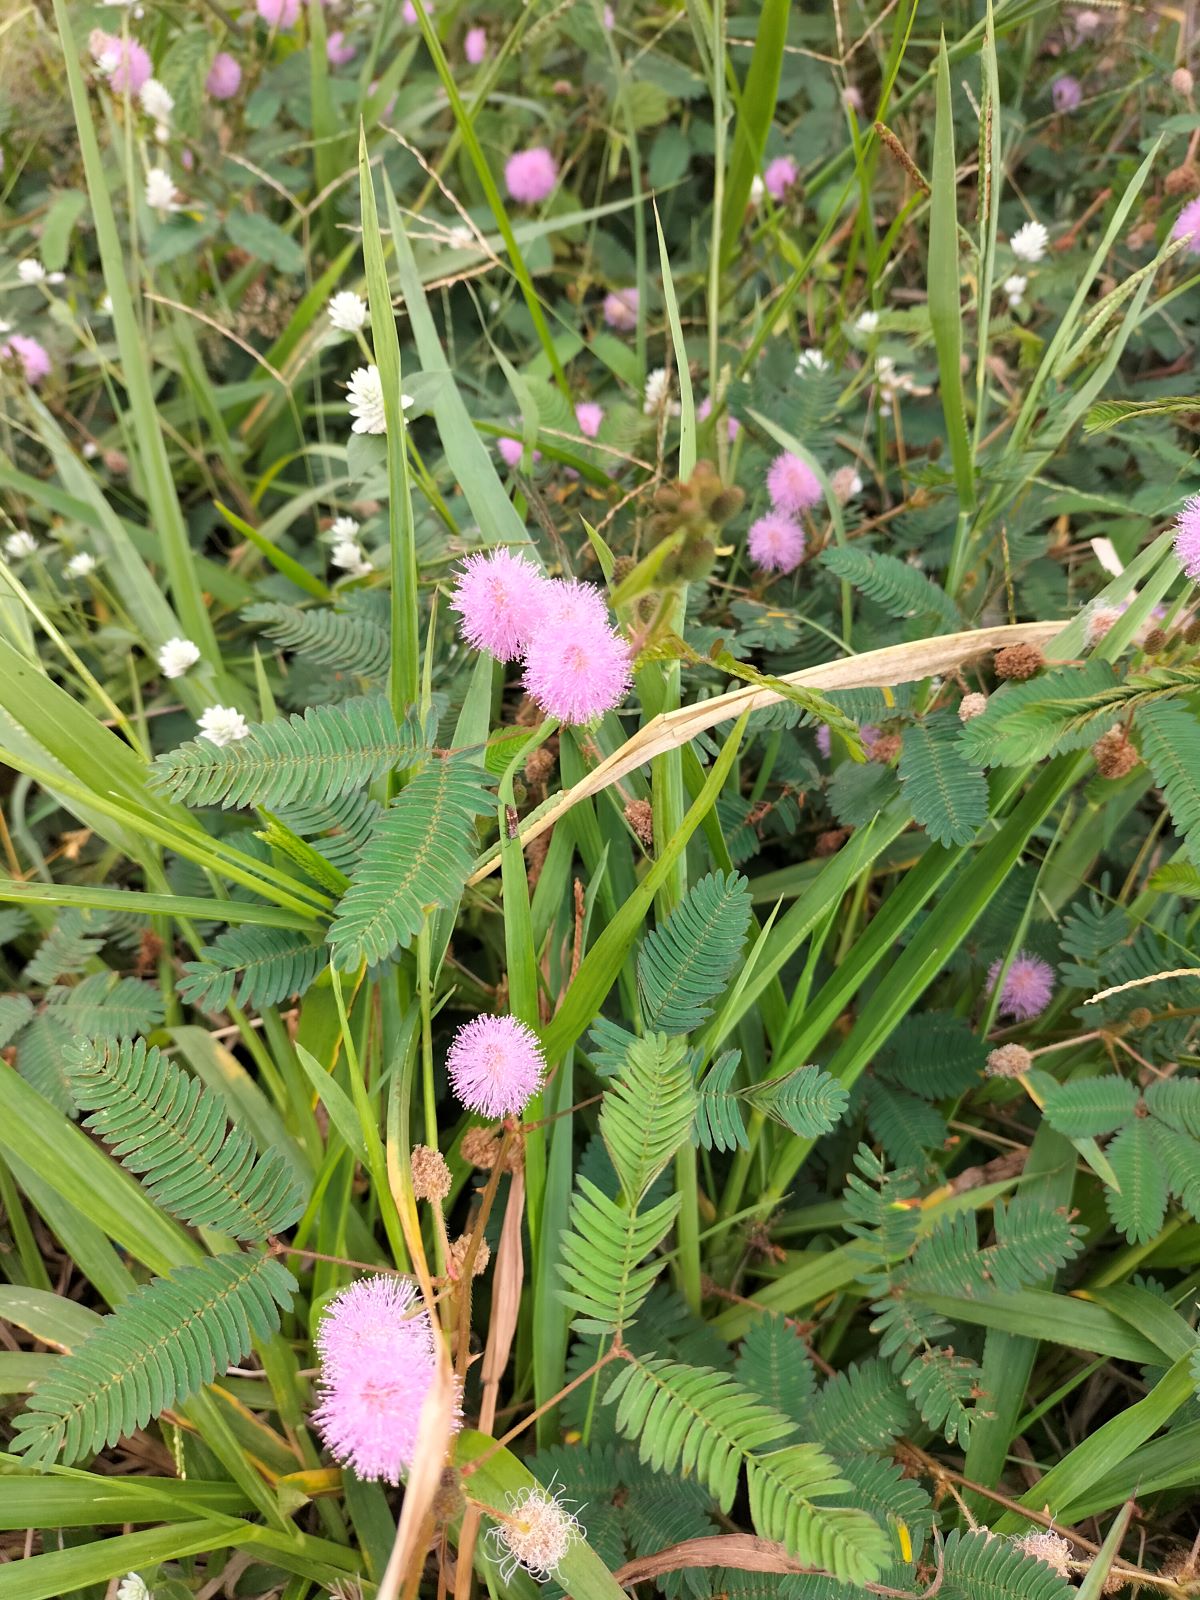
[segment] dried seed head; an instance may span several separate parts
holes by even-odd
[[[1129,740],[1125,729],[1118,725],[1109,730],[1091,747],[1100,777],[1111,780],[1122,778],[1139,765],[1140,755],[1136,748]]]
[[[651,803],[642,799],[632,799],[625,804],[624,811],[625,818],[642,844],[648,849],[652,848],[654,840],[653,827],[653,813]]]
[[[1193,162],[1185,160],[1181,165],[1167,173],[1163,183],[1167,194],[1171,196],[1194,193],[1200,189],[1200,166]]]
[[[1161,1577],[1177,1583],[1181,1583],[1196,1576],[1197,1568],[1192,1557],[1192,1550],[1186,1546],[1181,1546],[1170,1552],[1164,1560],[1160,1572]]]
[[[985,1070],[985,1076],[1012,1078],[1023,1074],[1029,1070],[1033,1061],[1032,1055],[1025,1047],[1015,1043],[1009,1043],[992,1050],[988,1055]]]
[[[1049,1566],[1062,1577],[1067,1577],[1072,1571],[1072,1547],[1068,1541],[1048,1530],[1028,1534],[1013,1542],[1023,1553]]]
[[[411,1152],[411,1168],[413,1192],[416,1199],[439,1204],[448,1196],[451,1188],[451,1174],[440,1151],[424,1145],[416,1145]]]
[[[1101,1590],[1101,1595],[1109,1595],[1119,1593],[1127,1587],[1130,1581],[1127,1576],[1119,1572],[1110,1572],[1104,1580]]]
[[[553,771],[556,763],[556,755],[543,745],[529,754],[526,760],[524,770],[527,781],[531,784],[543,784]]]
[[[561,1491],[552,1493],[538,1484],[534,1485],[508,1497],[508,1514],[491,1528],[488,1536],[499,1562],[501,1575],[507,1580],[511,1579],[517,1567],[522,1567],[541,1582],[553,1576],[573,1543],[585,1535],[578,1521],[559,1497]]]
[[[883,765],[888,765],[899,756],[902,746],[901,736],[897,734],[888,734],[879,736],[871,745],[869,759],[873,762]]]
[[[1172,88],[1176,94],[1186,97],[1192,93],[1194,86],[1194,80],[1193,75],[1187,67],[1181,65],[1175,69],[1170,80]]]
[[[495,1165],[500,1152],[500,1140],[490,1128],[482,1126],[473,1126],[464,1133],[460,1147],[462,1158],[471,1165],[482,1170],[490,1171]]]
[[[1127,1020],[1128,1024],[1136,1030],[1145,1029],[1153,1020],[1153,1013],[1146,1006],[1139,1006],[1129,1013]]]
[[[632,573],[637,564],[636,559],[628,555],[621,555],[616,557],[613,567],[613,576],[612,581],[614,586],[619,585]]]
[[[464,1233],[450,1245],[448,1263],[452,1277],[460,1279],[472,1236]],[[478,1244],[472,1264],[472,1277],[480,1276],[486,1269],[491,1259],[491,1249],[486,1240],[481,1239]]]
[[[1200,615],[1189,621],[1184,631],[1183,637],[1187,643],[1192,644],[1200,643]]]
[[[1045,658],[1039,646],[1028,644],[1018,644],[1001,649],[995,654],[993,666],[996,676],[1003,680],[1023,681],[1032,677],[1045,663]]]
[[[836,828],[820,833],[815,841],[814,854],[819,857],[832,855],[839,850],[849,836],[850,830],[845,828]]]
[[[1088,610],[1086,625],[1086,636],[1089,643],[1094,644],[1106,635],[1122,614],[1122,608],[1097,605]]]
[[[988,699],[985,694],[978,692],[971,692],[964,696],[958,707],[958,714],[960,721],[964,723],[982,714],[987,709]]]
[[[1170,642],[1170,636],[1162,627],[1154,627],[1147,632],[1142,642],[1142,649],[1149,654],[1156,654],[1165,650]]]

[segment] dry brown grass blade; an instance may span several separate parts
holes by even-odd
[[[974,658],[1019,642],[1045,646],[1068,625],[1064,620],[991,627],[910,642],[840,659],[783,676],[781,681],[799,687],[820,690],[892,686],[952,671]],[[522,848],[553,826],[577,803],[603,791],[658,755],[686,744],[695,736],[723,722],[734,720],[746,710],[763,709],[785,698],[775,690],[749,685],[655,718],[569,790],[562,793],[532,817],[520,831]],[[498,849],[467,880],[474,885],[490,875],[500,863]]]
[[[727,1534],[686,1540],[648,1556],[636,1558],[619,1568],[614,1574],[615,1581],[626,1587],[679,1569],[720,1567],[768,1573],[793,1574],[821,1574],[822,1569],[806,1565],[794,1559],[782,1544],[747,1534]],[[866,1582],[862,1587],[869,1593],[912,1600],[911,1592]]]
[[[424,1563],[425,1544],[431,1528],[434,1499],[440,1487],[442,1471],[446,1461],[458,1411],[459,1390],[443,1339],[435,1337],[436,1369],[421,1410],[412,1467],[406,1482],[404,1498],[393,1547],[378,1589],[378,1600],[398,1600],[402,1587],[414,1594]]]

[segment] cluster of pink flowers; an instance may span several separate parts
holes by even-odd
[[[447,1056],[447,1072],[456,1097],[467,1108],[491,1119],[520,1114],[541,1087],[546,1065],[540,1042],[533,1030],[512,1016],[480,1015],[457,1030]]]
[[[767,476],[767,487],[773,509],[751,524],[748,536],[748,548],[753,559],[765,571],[786,574],[795,570],[803,559],[806,547],[806,533],[797,518],[824,498],[821,486],[814,472],[797,454],[783,451],[772,463]]]
[[[521,204],[537,204],[547,199],[555,188],[558,178],[557,162],[551,152],[543,146],[536,146],[513,154],[507,161],[505,169],[505,181],[510,198]]]
[[[1054,973],[1049,964],[1025,951],[1020,951],[1011,960],[1001,988],[998,1014],[1019,1021],[1031,1020],[1045,1010],[1052,998],[1054,987]],[[989,969],[987,991],[989,997],[995,989],[1004,961],[998,958]]]
[[[50,373],[52,364],[49,354],[39,341],[29,336],[13,332],[0,346],[0,360],[17,361],[27,382],[32,385],[37,385]]]
[[[383,1480],[395,1486],[413,1463],[421,1409],[436,1372],[436,1336],[425,1308],[413,1309],[417,1291],[411,1281],[380,1274],[357,1281],[328,1303],[315,1339],[321,1366],[319,1383],[321,1402],[312,1419],[331,1454],[365,1480]]]
[[[545,578],[528,558],[502,549],[468,558],[456,584],[450,606],[460,614],[460,634],[473,648],[485,650],[503,662],[524,658],[524,688],[545,713],[567,724],[586,724],[619,705],[631,684],[629,646],[612,625],[603,592],[591,583]]]

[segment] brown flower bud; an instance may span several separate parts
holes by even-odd
[[[814,854],[819,857],[830,856],[838,851],[849,836],[851,830],[844,828],[836,828],[820,833],[815,841]]]
[[[1200,169],[1195,162],[1185,160],[1181,165],[1167,173],[1164,180],[1164,190],[1170,196],[1195,193],[1200,188]]]
[[[1157,654],[1166,649],[1169,643],[1169,636],[1165,630],[1160,627],[1154,627],[1148,631],[1142,643],[1143,650],[1149,654]]]
[[[411,1171],[414,1197],[439,1205],[449,1194],[451,1186],[451,1174],[440,1151],[424,1145],[416,1145],[411,1152]]]
[[[653,826],[653,811],[650,802],[643,799],[634,798],[625,803],[624,812],[625,818],[642,844],[648,849],[652,848],[654,843]]]
[[[1183,637],[1188,644],[1193,644],[1200,643],[1200,615],[1191,619],[1184,630]]]
[[[1136,748],[1129,740],[1125,729],[1118,725],[1107,731],[1092,747],[1092,753],[1101,777],[1111,781],[1124,777],[1140,763],[1140,756]]]
[[[481,1126],[472,1126],[464,1133],[460,1146],[460,1153],[464,1161],[477,1168],[488,1171],[494,1167],[500,1151],[500,1141],[496,1134],[489,1128]]]
[[[970,692],[964,696],[958,707],[958,715],[961,722],[965,723],[982,714],[987,708],[988,700],[985,694],[978,692]]]
[[[114,448],[103,451],[101,459],[105,468],[111,473],[118,476],[127,475],[129,470],[129,458],[122,452]]]
[[[1194,87],[1194,78],[1192,72],[1185,66],[1181,65],[1174,70],[1170,80],[1173,91],[1182,97],[1190,96]]]
[[[457,1278],[461,1277],[471,1239],[471,1235],[463,1234],[451,1243],[449,1250],[448,1265],[452,1277]],[[482,1239],[478,1242],[472,1265],[472,1277],[480,1276],[485,1270],[490,1261],[491,1251],[486,1240]]]
[[[1039,646],[1023,643],[1006,647],[996,652],[993,665],[996,676],[1003,680],[1025,681],[1035,675],[1045,663],[1044,655]]]
[[[440,1524],[452,1520],[457,1514],[463,1503],[463,1497],[459,1472],[455,1467],[445,1466],[442,1471],[438,1487],[433,1500],[432,1508],[436,1522]]]
[[[556,764],[556,754],[545,746],[541,746],[530,753],[526,760],[524,769],[526,778],[530,784],[543,784],[553,771]]]
[[[613,570],[613,585],[620,585],[634,570],[637,564],[636,560],[631,555],[620,555],[615,558]]]
[[[1031,1053],[1024,1047],[1014,1042],[997,1047],[988,1054],[984,1076],[1013,1078],[1023,1074],[1029,1070],[1033,1061]]]
[[[1130,1012],[1127,1021],[1130,1027],[1136,1030],[1140,1030],[1148,1026],[1153,1020],[1153,1014],[1150,1009],[1144,1006],[1139,1006]]]
[[[740,511],[745,499],[744,491],[738,486],[730,486],[721,490],[713,499],[708,510],[712,522],[720,526],[728,522]]]

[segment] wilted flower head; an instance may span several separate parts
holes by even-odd
[[[976,691],[971,691],[964,695],[957,709],[960,722],[967,722],[982,714],[987,709],[988,701],[986,694]]]
[[[1072,1573],[1072,1546],[1067,1540],[1051,1531],[1034,1531],[1014,1540],[1014,1545],[1026,1555],[1047,1565],[1065,1579]]]
[[[628,332],[636,329],[639,305],[639,292],[635,286],[610,292],[605,297],[603,304],[603,316],[607,325],[619,331]]]
[[[7,536],[4,547],[6,556],[10,561],[19,561],[35,554],[37,550],[37,543],[34,537],[26,530],[17,530]]]
[[[575,1541],[584,1536],[578,1520],[559,1496],[536,1483],[518,1492],[507,1494],[507,1514],[489,1529],[488,1539],[499,1563],[500,1574],[507,1581],[511,1580],[517,1568],[522,1567],[541,1583],[550,1579]]]
[[[524,687],[530,696],[543,710],[565,724],[585,725],[620,704],[631,684],[629,648],[624,639],[607,623],[588,622],[581,618],[552,619],[538,626],[526,649]]]
[[[1193,582],[1200,583],[1200,494],[1192,496],[1183,506],[1177,519],[1174,542],[1174,551],[1177,559],[1186,576]]]
[[[207,708],[199,718],[198,725],[201,737],[220,747],[247,737],[249,733],[249,726],[243,714],[236,709],[217,705]]]
[[[806,540],[803,528],[780,511],[766,513],[751,524],[748,535],[748,546],[750,554],[759,567],[769,572],[790,573],[800,565],[805,551]]]
[[[1024,951],[1020,951],[1012,958],[1001,989],[997,1014],[1021,1021],[1029,1020],[1039,1015],[1049,1003],[1054,990],[1054,972],[1047,962]],[[991,996],[1004,963],[999,957],[989,968],[987,992]]]
[[[880,313],[872,309],[868,309],[859,314],[855,321],[854,326],[855,331],[866,336],[874,334],[878,329],[880,318]]]
[[[1192,94],[1195,84],[1194,75],[1187,67],[1181,65],[1174,70],[1170,80],[1172,89],[1181,96],[1186,98]]]
[[[145,48],[136,41],[105,33],[97,28],[90,36],[89,47],[97,67],[104,73],[115,92],[136,95],[153,73],[151,58]]]
[[[1043,224],[1035,220],[1025,222],[1011,237],[1010,246],[1014,255],[1020,260],[1035,264],[1045,256],[1049,240],[1048,230]]]
[[[315,1340],[321,1367],[319,1382],[321,1402],[312,1419],[331,1454],[363,1479],[399,1484],[402,1472],[411,1468],[417,1444],[420,1413],[436,1372],[436,1337],[427,1310],[413,1307],[418,1294],[413,1283],[387,1274],[359,1280],[327,1303]]]
[[[1200,195],[1187,204],[1180,212],[1171,230],[1171,236],[1173,240],[1185,239],[1189,240],[1186,253],[1200,256]]]
[[[152,76],[142,84],[139,93],[139,101],[146,114],[158,123],[163,124],[169,122],[174,106],[174,99],[164,85]]]
[[[1013,1078],[1026,1073],[1033,1064],[1033,1055],[1023,1046],[1016,1043],[1007,1043],[992,1050],[987,1058],[984,1070],[985,1076]]]
[[[157,167],[149,170],[146,175],[145,186],[145,198],[147,206],[162,215],[177,209],[178,192],[169,172]]]
[[[326,52],[328,61],[335,66],[345,65],[353,59],[356,53],[354,46],[346,41],[344,30],[335,30],[328,35],[326,43]]]
[[[205,89],[212,98],[219,100],[227,100],[236,95],[240,87],[242,75],[242,69],[236,59],[227,52],[219,52],[214,58],[205,81]]]
[[[46,269],[37,257],[27,257],[17,263],[17,274],[21,283],[27,285],[34,285],[43,282],[47,277]]]
[[[1082,101],[1082,87],[1076,78],[1068,74],[1055,77],[1051,85],[1051,94],[1055,112],[1066,113],[1076,110]]]
[[[505,178],[509,195],[514,201],[524,204],[536,204],[545,200],[554,190],[558,176],[557,164],[551,152],[543,146],[536,146],[513,154],[506,163]]]
[[[575,409],[576,421],[581,433],[586,437],[593,439],[597,437],[604,415],[603,407],[596,402],[583,401],[576,404]]]
[[[830,486],[839,504],[846,504],[863,491],[863,479],[852,465],[843,465],[834,472],[830,480]]]
[[[156,660],[165,678],[174,679],[181,677],[200,660],[201,653],[199,648],[192,640],[176,636],[169,639],[159,650]]]
[[[293,28],[299,16],[300,0],[256,0],[256,10],[260,18],[271,27],[287,30]]]
[[[749,194],[749,205],[752,209],[760,206],[766,190],[766,186],[762,176],[756,173],[752,179]]]
[[[351,428],[354,433],[382,434],[386,432],[386,418],[382,382],[377,366],[371,365],[353,370],[347,388],[347,406],[354,420]]]
[[[523,653],[545,608],[548,582],[530,560],[503,547],[468,557],[460,573],[449,605],[460,615],[460,634],[474,649],[486,650],[500,661],[511,661]]]
[[[354,291],[339,291],[331,297],[327,307],[327,313],[332,326],[336,331],[351,333],[359,331],[365,326],[368,315],[368,306],[366,301]]]
[[[466,1108],[492,1119],[521,1113],[541,1086],[546,1064],[539,1040],[533,1030],[512,1016],[480,1015],[457,1030],[447,1056],[447,1072],[455,1095]]]
[[[783,452],[774,459],[767,473],[767,489],[774,508],[788,515],[795,515],[819,503],[823,496],[820,484],[814,472],[801,457],[790,452]]]
[[[785,198],[787,193],[796,183],[798,176],[798,169],[793,159],[787,155],[773,159],[767,166],[764,173],[764,181],[767,192],[775,202],[779,203]]]
[[[48,352],[37,340],[29,336],[13,333],[0,348],[0,360],[16,360],[20,365],[26,381],[32,385],[37,385],[50,373],[52,364]]]
[[[471,65],[480,65],[486,57],[488,43],[486,30],[482,27],[476,26],[468,29],[464,41],[464,53],[466,61]]]

